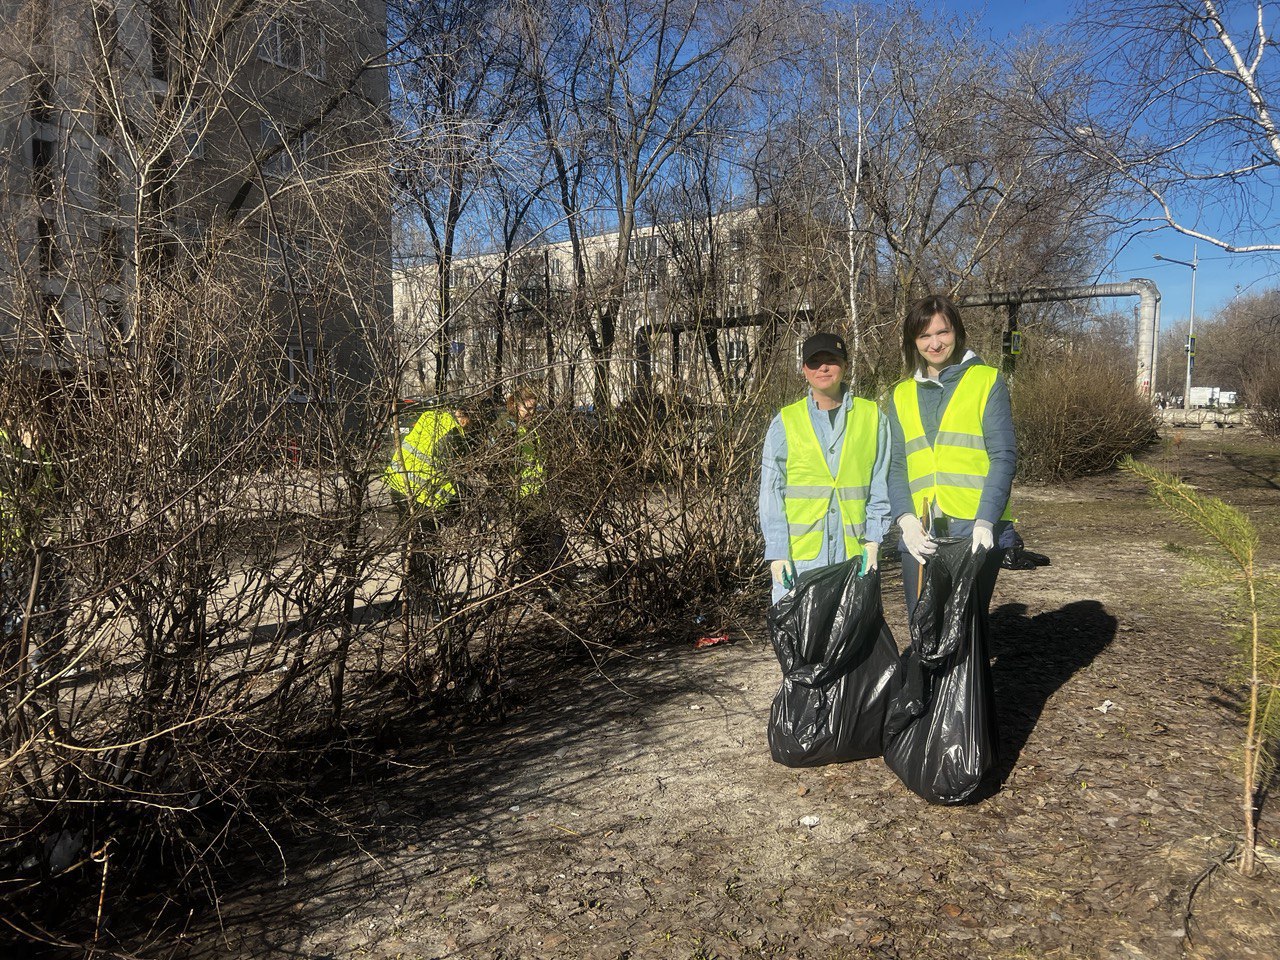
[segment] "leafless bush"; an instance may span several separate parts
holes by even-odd
[[[1020,478],[1035,480],[1062,480],[1110,469],[1124,455],[1138,450],[1156,440],[1156,427],[1150,403],[1134,390],[1130,366],[1104,351],[1086,346],[1040,357],[1020,365],[1011,388],[1015,426],[1018,438]]]
[[[1246,400],[1251,410],[1250,423],[1265,436],[1272,438],[1280,438],[1280,361],[1258,372],[1248,386],[1246,392]]]

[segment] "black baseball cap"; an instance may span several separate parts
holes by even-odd
[[[833,333],[815,333],[803,342],[801,352],[801,363],[806,363],[815,355],[821,352],[827,352],[847,363],[848,359],[844,338]]]

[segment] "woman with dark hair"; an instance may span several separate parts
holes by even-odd
[[[903,557],[903,577],[908,614],[914,610],[924,561],[937,550],[933,536],[970,537],[973,551],[988,551],[977,584],[982,611],[988,608],[1003,554],[1003,539],[1011,531],[1010,496],[1016,465],[1016,446],[1008,388],[998,371],[967,349],[964,325],[954,302],[946,296],[932,295],[912,303],[903,321],[902,355],[907,376],[893,388],[889,406],[891,446],[888,481],[891,510],[901,530],[900,551],[913,557],[914,564]]]

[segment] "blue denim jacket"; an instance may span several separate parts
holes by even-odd
[[[771,422],[764,442],[759,496],[759,517],[765,545],[764,562],[790,558],[790,543],[784,503],[786,481],[787,441],[780,415],[776,415]],[[890,446],[889,424],[884,414],[880,412],[870,490],[867,504],[866,541],[881,543],[891,521],[887,483]],[[843,446],[845,428],[851,404],[850,394],[846,391],[833,427],[828,412],[817,409],[811,393],[807,398],[809,415],[829,468],[834,475],[838,469]],[[814,560],[796,561],[797,574],[847,560],[838,500],[833,493],[825,521],[826,536],[818,556]],[[773,582],[772,603],[787,593],[783,585]]]

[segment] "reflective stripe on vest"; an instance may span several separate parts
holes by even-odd
[[[996,368],[976,363],[964,371],[943,413],[934,444],[930,445],[926,436],[919,407],[919,385],[915,379],[902,380],[894,389],[895,410],[903,430],[909,488],[917,515],[923,517],[926,500],[936,504],[944,514],[958,519],[975,520],[990,464],[984,441],[982,426],[986,404],[997,377]],[[1001,519],[1011,519],[1011,506],[1006,502]]]
[[[392,489],[429,507],[439,507],[452,498],[456,492],[452,483],[434,464],[434,453],[440,441],[453,429],[463,430],[452,414],[442,410],[430,410],[423,413],[405,438],[382,476],[383,481]]]
[[[847,558],[859,555],[866,528],[866,508],[877,445],[878,409],[871,401],[853,397],[846,422],[840,460],[836,476],[832,476],[809,415],[807,397],[782,409],[780,414],[787,440],[787,464],[784,503],[789,533],[791,560],[813,560],[820,554],[825,528],[825,521],[833,495],[837,498],[842,519],[842,530]]]

